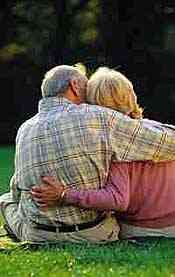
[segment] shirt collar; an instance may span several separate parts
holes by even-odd
[[[44,111],[50,111],[48,110],[53,109],[59,107],[61,105],[68,105],[72,104],[72,102],[66,98],[62,97],[44,97],[46,98],[42,98],[39,102],[39,112]]]

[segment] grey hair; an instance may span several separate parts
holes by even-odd
[[[80,80],[84,78],[84,74],[77,69],[76,67],[67,65],[60,65],[53,68],[47,72],[46,73],[42,82],[41,87],[42,97],[51,97],[59,95],[63,95],[68,88],[69,86],[70,81],[73,79],[80,79]]]

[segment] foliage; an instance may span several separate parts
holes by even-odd
[[[25,53],[27,49],[25,47],[14,42],[15,43],[11,43],[7,45],[0,49],[0,59],[3,61],[8,61],[13,59],[15,57],[13,56],[19,55]]]
[[[15,27],[13,24],[8,25],[9,29],[13,30],[10,40],[8,44],[15,45],[20,49],[25,49],[25,53],[36,63],[40,65],[49,65],[55,63],[56,56],[61,54],[61,48],[67,48],[71,51],[78,52],[80,47],[86,47],[94,44],[97,39],[97,17],[99,9],[98,0],[84,1],[74,1],[68,0],[65,5],[64,1],[59,1],[59,3],[55,5],[55,1],[32,1],[24,0],[22,1],[13,1],[13,5],[8,7],[8,12],[10,12],[12,21],[15,23]],[[1,52],[0,58],[7,59],[9,58],[9,52],[2,49]],[[56,46],[60,53],[55,54],[54,49]],[[5,49],[8,47],[6,44]]]
[[[0,5],[0,83],[6,93],[0,104],[0,118],[4,118],[3,106],[8,107],[7,116],[9,122],[0,122],[0,127],[3,131],[0,137],[0,143],[12,143],[15,138],[16,131],[19,125],[37,111],[37,104],[40,97],[40,84],[45,72],[52,67],[59,64],[74,64],[78,62],[84,63],[87,68],[87,72],[93,72],[97,67],[105,65],[110,67],[117,68],[129,77],[133,83],[140,103],[145,109],[145,116],[168,123],[174,123],[175,115],[174,108],[174,79],[175,65],[174,61],[175,51],[175,38],[174,34],[175,28],[175,5],[173,1],[152,0],[148,1],[96,0],[16,0],[1,0]],[[157,91],[160,91],[161,96],[157,98]],[[164,87],[168,97],[165,99]]]
[[[49,48],[51,47],[52,35],[56,30],[56,16],[53,5],[49,2],[45,3],[42,1],[29,1],[31,2],[25,1],[17,2],[12,11],[16,19],[16,39],[18,43],[25,46],[28,50],[28,55],[33,57],[33,60],[40,64],[43,64],[44,59],[49,57]]]

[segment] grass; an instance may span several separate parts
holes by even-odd
[[[3,192],[8,190],[8,186],[10,178],[13,173],[14,157],[14,147],[10,146],[5,146],[7,147],[1,147],[0,150],[0,194],[4,193]]]
[[[17,248],[10,252],[0,252],[0,276],[39,277],[47,276],[52,277],[60,276],[65,277],[91,276],[96,277],[126,276],[131,277],[175,277],[175,241],[165,240],[160,241],[153,241],[143,245],[136,245],[126,242],[121,242],[103,246],[99,246],[84,244],[85,245],[65,244],[61,244],[56,246],[33,249],[25,248],[27,249]],[[0,147],[0,188],[1,192],[8,191],[8,186],[9,178],[13,170],[14,147]]]

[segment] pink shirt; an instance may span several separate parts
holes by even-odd
[[[79,191],[71,190],[66,193],[66,202],[78,206],[86,208],[93,208],[101,210],[113,210],[117,211],[118,218],[122,221],[136,226],[154,228],[161,228],[175,225],[175,161],[169,162],[154,163],[150,162],[130,162],[113,163],[111,167],[109,179],[105,187],[100,190],[84,190]]]

